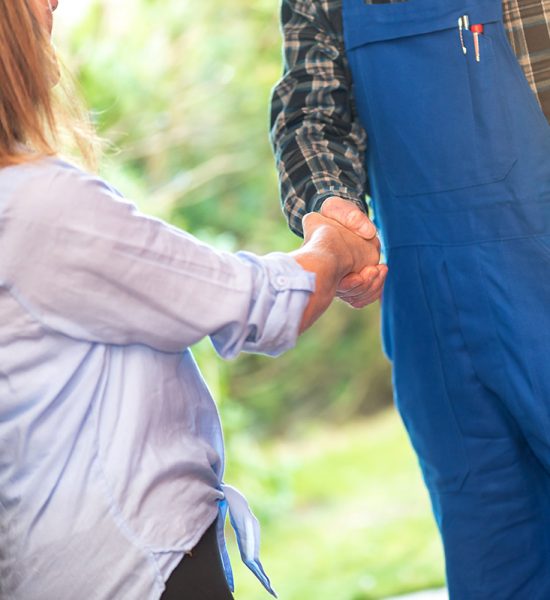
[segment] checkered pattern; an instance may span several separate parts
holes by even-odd
[[[359,124],[354,105],[352,84],[344,47],[341,8],[341,0],[283,0],[281,17],[284,39],[284,75],[273,90],[271,116],[271,136],[279,172],[282,204],[291,229],[302,236],[301,219],[305,213],[319,208],[326,197],[336,195],[352,201],[366,211],[365,195],[368,191],[364,162],[366,134]],[[550,121],[550,0],[503,0],[504,18],[509,39],[528,80],[546,115]],[[371,3],[403,1],[399,0],[365,0]]]
[[[503,0],[504,17],[511,44],[530,84],[538,99],[548,119],[550,120],[550,0]]]

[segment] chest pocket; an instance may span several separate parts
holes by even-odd
[[[500,0],[410,0],[398,3],[366,4],[364,0],[344,0],[344,24],[346,47],[354,79],[359,113],[369,136],[378,178],[381,174],[394,196],[412,196],[462,189],[504,180],[516,159],[507,128],[508,110],[504,79],[499,76],[500,69],[509,68],[502,56],[499,29],[502,25]],[[480,61],[476,60],[473,34],[468,30],[459,33],[458,18],[467,13],[471,24],[484,24],[484,32],[479,37]]]

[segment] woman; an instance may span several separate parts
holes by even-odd
[[[379,247],[352,235],[330,220],[316,215],[307,220],[305,246],[290,255],[274,254],[265,257],[217,252],[182,231],[141,214],[105,182],[57,158],[60,114],[54,107],[52,84],[58,80],[58,70],[49,39],[56,0],[0,0],[0,397],[0,597],[14,599],[129,598],[231,598],[223,573],[231,574],[223,542],[223,520],[229,509],[244,559],[269,590],[269,583],[258,560],[258,526],[241,494],[222,483],[224,457],[221,430],[216,408],[187,347],[209,334],[221,356],[233,357],[243,350],[278,354],[293,345],[297,336],[329,306],[341,278],[379,260]],[[87,153],[83,129],[72,127],[77,145]]]

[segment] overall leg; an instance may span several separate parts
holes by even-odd
[[[550,599],[550,573],[545,526],[550,497],[541,478],[541,470],[516,422],[499,396],[481,382],[465,339],[449,275],[454,268],[444,248],[401,248],[390,253],[390,279],[384,304],[392,318],[386,318],[386,333],[390,336],[394,363],[394,379],[397,403],[417,452],[444,544],[449,589],[452,600]],[[485,336],[483,319],[477,321],[477,335]],[[469,292],[474,298],[477,294],[470,284]]]
[[[505,401],[521,428],[531,448],[550,475],[550,234],[526,238],[486,243],[480,247],[472,264],[477,278],[483,282],[484,297],[479,300],[486,305],[493,332],[493,357],[491,361],[480,356],[480,375]]]
[[[545,538],[526,555],[521,564],[538,559],[545,565],[546,571],[550,571],[550,399],[550,236],[539,236],[529,238],[495,241],[464,249],[455,248],[446,252],[454,267],[451,272],[452,285],[459,307],[460,317],[469,353],[473,358],[478,378],[499,398],[524,440],[525,451],[530,459],[530,468],[524,473],[533,498],[539,498],[540,528]],[[549,583],[550,573],[539,579],[538,598],[550,598]],[[463,293],[459,290],[472,289],[479,291],[475,295]],[[483,336],[479,334],[481,328],[487,333]]]

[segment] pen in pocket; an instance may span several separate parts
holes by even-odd
[[[473,24],[470,29],[473,35],[475,54],[477,62],[480,62],[480,54],[479,35],[484,33],[484,28],[482,24]]]
[[[469,20],[468,15],[462,15],[458,20],[459,33],[462,50],[464,54],[467,54],[467,48],[465,44],[464,39],[463,31],[469,29]]]

